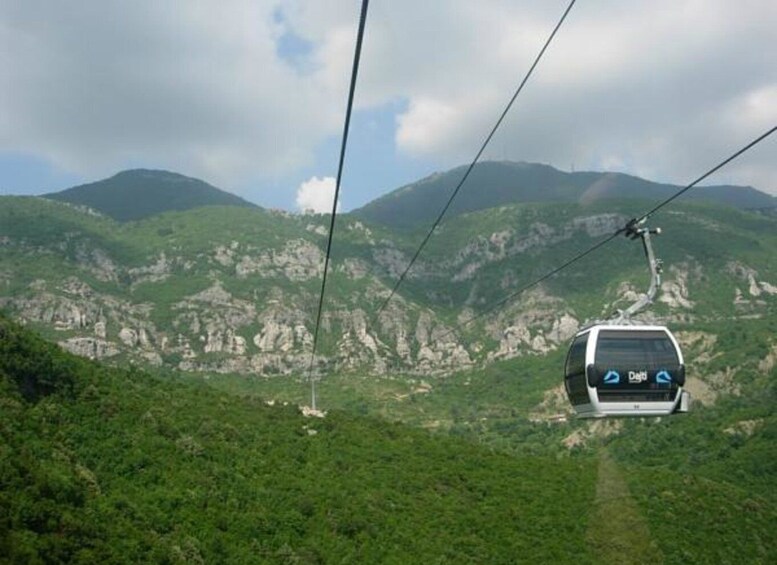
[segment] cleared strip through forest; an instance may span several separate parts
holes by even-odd
[[[607,452],[603,450],[600,455],[596,496],[589,520],[587,540],[593,552],[603,563],[632,564],[641,564],[645,563],[658,564],[664,562],[664,556],[657,544],[652,538],[648,525],[631,494],[619,468]]]

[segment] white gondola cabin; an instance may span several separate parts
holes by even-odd
[[[685,367],[681,351],[676,340],[669,330],[664,326],[598,324],[580,331],[574,339],[568,354],[565,366],[565,388],[570,401],[579,417],[590,418],[613,416],[658,416],[687,411],[687,395],[682,394],[685,381]]]
[[[665,326],[641,324],[631,320],[632,316],[652,303],[660,287],[661,261],[655,257],[650,236],[661,234],[660,230],[643,227],[646,218],[631,220],[624,230],[626,236],[632,239],[641,239],[651,276],[649,290],[626,310],[620,311],[613,320],[594,324],[579,331],[572,342],[565,364],[564,383],[568,397],[578,416],[585,418],[598,418],[610,416],[660,416],[689,411],[690,395],[682,389],[685,383],[685,366],[681,350],[673,334]]]

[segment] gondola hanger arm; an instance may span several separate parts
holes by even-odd
[[[632,316],[653,303],[661,284],[662,261],[656,258],[652,245],[651,236],[661,234],[661,228],[649,228],[644,225],[646,217],[639,219],[633,219],[627,224],[624,230],[624,235],[633,240],[640,238],[643,244],[643,248],[647,261],[651,277],[648,290],[638,300],[625,310],[618,310],[617,314],[611,321],[615,324],[624,324],[629,322]]]

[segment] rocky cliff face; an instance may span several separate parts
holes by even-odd
[[[253,226],[220,221],[215,228],[194,226],[187,236],[180,225],[127,226],[114,234],[100,224],[106,220],[67,208],[69,230],[47,240],[9,230],[0,241],[0,304],[17,318],[42,328],[66,349],[89,358],[131,360],[193,371],[271,375],[304,373],[310,361],[317,294],[324,261],[325,221],[256,212],[255,221],[264,221],[294,236],[251,235]],[[325,370],[441,375],[516,356],[542,354],[564,346],[587,318],[604,315],[636,298],[645,271],[638,256],[625,275],[618,272],[618,260],[607,263],[613,278],[629,279],[599,290],[576,289],[564,293],[549,283],[534,288],[494,312],[469,323],[483,308],[569,256],[569,251],[611,233],[627,219],[625,214],[576,212],[558,222],[533,212],[523,220],[486,221],[472,237],[457,237],[455,225],[446,226],[439,248],[426,251],[401,292],[377,317],[376,310],[407,263],[417,242],[395,238],[346,217],[340,225],[342,246],[334,255],[315,367]],[[704,298],[694,291],[709,275],[700,262],[689,256],[667,268],[655,316],[681,321],[697,315]],[[737,310],[753,316],[777,295],[776,280],[741,261],[728,261],[724,272],[731,282],[731,300]]]

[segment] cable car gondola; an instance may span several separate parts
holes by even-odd
[[[578,416],[585,418],[597,418],[611,416],[658,416],[687,411],[690,397],[683,389],[685,382],[685,368],[682,353],[676,339],[666,326],[641,324],[632,321],[631,316],[652,302],[660,285],[661,262],[654,257],[649,235],[661,233],[658,229],[652,231],[633,222],[625,234],[633,239],[641,237],[652,275],[650,289],[638,301],[625,311],[621,311],[614,320],[594,324],[579,331],[573,340],[565,364],[564,380],[566,392]]]
[[[654,416],[667,415],[679,410],[685,381],[685,369],[681,351],[672,333],[665,326],[637,325],[598,324],[577,333],[567,357],[565,372],[565,387],[570,400],[580,417],[626,416]]]

